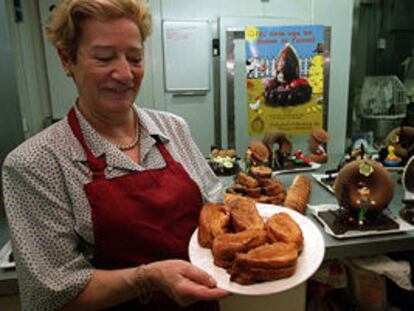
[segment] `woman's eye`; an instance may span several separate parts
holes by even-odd
[[[129,61],[134,64],[139,64],[142,60],[142,58],[138,57],[136,58],[130,58]]]
[[[96,57],[97,60],[101,62],[108,62],[113,58],[111,57]]]

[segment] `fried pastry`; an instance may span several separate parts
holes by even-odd
[[[229,270],[231,277],[230,279],[241,284],[251,284],[256,282],[274,280],[290,276],[295,272],[298,255],[298,251],[294,245],[290,243],[278,242],[271,244],[265,244],[251,250],[244,254],[238,253],[235,258],[232,266]]]
[[[252,153],[252,157],[256,160],[260,162],[260,163],[268,161],[269,156],[269,152],[266,146],[260,141],[254,140],[256,141],[251,141],[249,145],[250,148]]]
[[[285,189],[283,184],[277,180],[270,180],[269,182],[265,183],[264,187],[263,185],[263,190],[266,195],[271,196],[275,196],[281,193],[285,193]]]
[[[280,242],[274,242],[276,243],[262,245],[251,250],[244,254],[237,254],[233,266],[239,269],[252,268],[267,268],[271,269],[289,266],[295,263],[299,254],[297,249],[294,244],[290,243]]]
[[[230,206],[230,211],[231,223],[235,232],[243,231],[249,229],[263,229],[264,222],[257,209],[255,205],[255,201],[250,199],[240,198],[241,199],[234,200]]]
[[[270,167],[262,166],[252,166],[250,170],[250,174],[255,178],[261,179],[264,178],[270,178],[272,174],[272,170]]]
[[[230,280],[237,283],[244,285],[254,284],[258,282],[271,281],[289,277],[295,273],[296,267],[296,263],[291,265],[284,267],[272,269],[254,268],[242,270],[235,270],[235,272],[231,273]]]
[[[261,203],[278,205],[282,205],[285,199],[285,197],[286,195],[285,192],[279,194],[275,196],[269,196],[263,195],[258,198],[257,197],[257,202]]]
[[[255,188],[259,186],[259,182],[254,178],[250,176],[243,172],[240,172],[237,177],[237,182],[242,185],[243,185],[249,188]]]
[[[219,235],[228,232],[228,229],[230,221],[230,217],[224,204],[207,203],[202,207],[199,218],[198,243],[203,247],[207,247],[211,249],[214,238]]]
[[[272,196],[270,199],[270,203],[276,205],[283,205],[286,195],[286,193],[284,192],[282,193],[281,193],[275,196]]]
[[[301,229],[299,226],[292,218],[289,214],[283,212],[272,215],[266,222],[265,225],[265,229],[267,233],[269,239],[273,242],[278,242],[293,243],[296,247],[299,253],[303,250],[304,241],[303,234]]]
[[[234,202],[239,199],[243,198],[245,199],[249,199],[242,196],[243,195],[236,193],[238,192],[225,192],[224,195],[224,202],[226,205],[227,206],[232,206],[233,202]],[[252,202],[254,202],[253,199]]]
[[[292,184],[288,191],[284,202],[284,206],[292,209],[304,214],[310,196],[311,188],[311,183],[310,179],[306,176],[302,175],[297,175],[294,179]]]
[[[236,253],[244,253],[250,250],[266,243],[267,237],[265,230],[252,230],[246,230],[241,232],[235,233],[227,233],[219,235],[214,239],[213,244],[212,251],[215,265],[226,268],[231,266],[235,257]]]
[[[226,193],[235,194],[243,194],[245,193],[245,189],[246,187],[238,183],[233,183],[233,184],[229,186],[226,190]]]
[[[260,197],[262,193],[262,189],[260,187],[250,188],[246,187],[244,190],[244,192],[247,196],[252,198],[256,198]]]
[[[271,178],[262,178],[258,179],[258,180],[260,187],[264,187],[269,186],[273,183],[273,179]],[[279,180],[275,178],[274,180]]]

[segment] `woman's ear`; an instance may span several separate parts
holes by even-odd
[[[69,77],[73,76],[72,75],[72,73],[70,69],[70,64],[71,62],[66,54],[62,50],[58,49],[58,55],[62,64],[63,67],[66,75]]]

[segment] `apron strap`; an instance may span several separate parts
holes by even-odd
[[[158,137],[156,138],[157,142],[156,145],[164,159],[167,163],[168,165],[172,165],[176,162],[175,161],[168,150],[167,150],[166,146],[162,143]]]
[[[107,164],[104,159],[100,159],[95,157],[92,152],[86,144],[74,108],[72,107],[68,114],[68,121],[71,128],[75,136],[78,140],[82,146],[86,154],[89,167],[93,175],[93,179],[105,178],[104,171],[105,167],[106,169]]]

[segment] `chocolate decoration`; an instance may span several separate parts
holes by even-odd
[[[363,225],[358,224],[358,217],[348,212],[344,212],[340,210],[331,210],[329,211],[318,212],[318,216],[323,219],[332,231],[336,234],[343,234],[350,230],[361,231],[369,231],[373,230],[382,231],[397,229],[399,228],[399,224],[392,219],[386,215],[382,213],[372,213],[368,215],[365,220]]]

